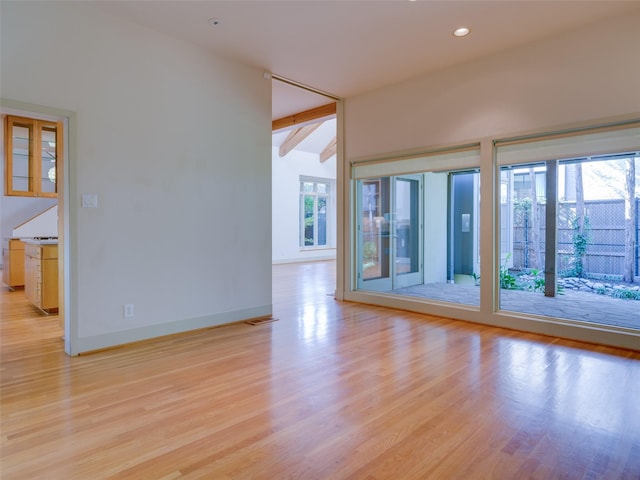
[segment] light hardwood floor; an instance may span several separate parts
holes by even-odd
[[[346,479],[640,479],[640,353],[497,329],[405,312],[332,300],[334,265],[331,261],[306,264],[274,266],[274,312],[279,321],[256,326],[240,324],[161,339],[73,358],[64,355],[56,316],[45,317],[28,305],[22,292],[2,291],[1,479]]]

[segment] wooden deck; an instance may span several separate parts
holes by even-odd
[[[640,479],[640,353],[521,333],[411,313],[338,301],[332,299],[334,268],[332,261],[274,266],[274,315],[278,321],[255,326],[240,324],[179,335],[73,358],[64,355],[56,316],[44,316],[27,304],[23,292],[2,290],[1,447],[0,477],[4,480],[139,479],[522,479]]]

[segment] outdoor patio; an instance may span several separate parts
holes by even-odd
[[[555,297],[545,297],[542,293],[518,290],[507,290],[500,290],[501,310],[526,313],[580,321],[595,324],[606,325],[636,329],[640,329],[640,301],[634,300],[620,299],[592,293],[572,290],[566,290],[561,294]],[[394,290],[392,293],[460,304],[480,306],[480,286],[462,284],[432,283]]]

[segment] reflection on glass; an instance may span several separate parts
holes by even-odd
[[[419,210],[418,201],[419,187],[418,180],[401,178],[396,181],[395,219],[396,223],[395,229],[396,239],[395,258],[396,275],[402,275],[419,271],[419,222],[417,217]]]
[[[27,125],[23,126],[14,124],[12,127],[12,143],[13,147],[12,154],[12,190],[18,192],[27,192],[31,190],[31,185],[33,174],[31,170],[32,143],[33,137],[32,128]]]
[[[389,213],[388,209],[389,203],[388,194],[390,177],[386,177],[362,182],[362,194],[361,203],[362,207],[361,228],[361,275],[364,280],[389,278],[390,268],[388,260],[389,256]]]
[[[56,193],[56,164],[57,156],[56,133],[56,127],[43,126],[41,130],[41,166],[40,191],[43,192]]]

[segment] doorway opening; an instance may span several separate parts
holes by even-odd
[[[3,238],[15,238],[26,247],[25,254],[25,277],[35,277],[32,282],[25,282],[15,293],[28,297],[33,309],[38,315],[57,314],[60,338],[67,354],[72,354],[69,313],[67,309],[69,292],[68,283],[68,215],[65,209],[68,204],[68,193],[67,184],[70,142],[70,130],[73,119],[72,112],[2,99],[0,113],[4,125],[5,117],[34,119],[34,126],[42,126],[43,131],[33,137],[38,141],[37,145],[30,139],[21,147],[21,132],[25,132],[24,125],[18,125],[17,129],[3,129],[3,145],[8,146],[8,142],[16,148],[12,150],[18,157],[25,148],[25,152],[37,151],[38,168],[32,170],[39,173],[37,179],[27,180],[27,184],[35,182],[46,186],[35,187],[33,196],[16,195],[5,188],[2,193],[2,214],[0,220]],[[16,185],[21,185],[19,161],[15,163],[18,170],[11,170]],[[3,165],[7,160],[7,154],[3,148]],[[3,259],[3,270],[8,267]],[[3,179],[3,184],[7,185],[8,179]],[[3,175],[7,175],[7,170],[3,168]],[[27,244],[21,238],[32,243]],[[39,253],[37,246],[42,246]],[[40,189],[45,193],[39,194]]]
[[[309,88],[292,84],[274,77],[273,84],[272,159],[272,260],[274,264],[336,259],[338,230],[337,145],[337,99]],[[302,106],[311,107],[301,111]]]

